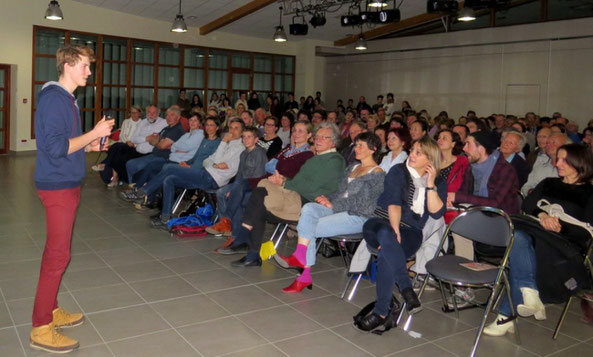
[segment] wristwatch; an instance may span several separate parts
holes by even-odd
[[[436,191],[436,187],[434,186],[430,187],[426,187],[426,190],[429,191]]]

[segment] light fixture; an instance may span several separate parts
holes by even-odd
[[[326,23],[326,19],[324,14],[316,12],[312,17],[309,22],[314,28],[324,26]]]
[[[379,8],[386,7],[389,5],[384,1],[369,1],[367,4],[368,7]]]
[[[355,49],[358,50],[362,51],[367,49],[367,42],[364,38],[362,31],[362,24],[360,27],[360,32],[359,37],[355,44]]]
[[[465,7],[460,11],[459,12],[457,18],[458,21],[467,22],[476,20],[475,11],[471,8]]]
[[[282,13],[283,7],[279,7],[280,12],[279,13],[279,25],[275,27],[275,32],[273,37],[274,41],[279,42],[285,42],[287,41],[287,37],[282,24]]]
[[[181,10],[181,0],[179,0],[179,12],[176,17],[173,23],[171,28],[171,32],[175,32],[180,33],[187,32],[187,26],[184,20]]]
[[[57,0],[51,0],[46,11],[45,15],[45,19],[52,20],[63,20],[63,14],[60,8],[60,6]]]

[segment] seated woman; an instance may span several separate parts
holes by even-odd
[[[237,238],[238,241],[248,241],[249,248],[246,256],[231,264],[235,267],[261,266],[261,261],[259,254],[265,229],[266,217],[270,214],[289,220],[297,220],[303,203],[311,202],[321,195],[328,195],[336,191],[345,167],[344,159],[335,149],[340,137],[338,127],[334,124],[324,122],[320,124],[315,135],[315,146],[316,156],[307,160],[293,179],[289,179],[278,172],[268,178],[260,182],[259,187],[254,189],[244,211],[242,226]]]
[[[449,129],[442,129],[435,136],[435,140],[436,140],[442,155],[442,168],[439,174],[447,183],[447,192],[457,192],[460,188],[463,181],[464,174],[469,164],[469,162],[466,156],[460,155],[462,152],[464,144],[458,134]],[[458,211],[449,211],[445,213],[445,223],[447,224],[458,215]]]
[[[437,175],[441,165],[441,153],[435,141],[426,136],[414,142],[407,162],[394,166],[385,177],[384,191],[377,201],[376,217],[371,218],[363,225],[363,236],[368,245],[378,250],[377,281],[376,285],[377,297],[373,312],[359,322],[358,327],[366,331],[370,331],[383,324],[389,312],[393,290],[396,284],[411,314],[421,310],[421,303],[413,290],[406,266],[406,259],[416,253],[423,241],[422,230],[429,217],[437,219],[443,216],[446,208],[446,182]]]
[[[387,147],[390,151],[384,156],[380,164],[381,167],[387,174],[391,168],[397,164],[403,163],[408,157],[408,151],[411,145],[411,138],[408,129],[404,127],[397,128],[390,128],[387,135]]]
[[[282,289],[284,292],[291,293],[301,292],[304,288],[312,289],[311,267],[315,264],[316,252],[315,238],[328,237],[339,235],[361,233],[363,224],[372,215],[377,198],[383,191],[384,172],[376,163],[381,143],[379,138],[373,133],[366,132],[358,135],[355,139],[355,149],[356,158],[359,162],[348,167],[341,181],[338,191],[326,196],[322,195],[315,199],[316,203],[308,203],[303,206],[297,227],[298,235],[298,243],[296,249],[290,257],[283,257],[277,254],[273,257],[283,268],[305,268],[302,272],[290,286]]]
[[[219,211],[221,218],[218,223],[210,227],[206,228],[207,232],[213,234],[224,234],[228,235],[230,231],[232,236],[225,242],[222,247],[216,250],[219,254],[233,254],[240,253],[242,249],[246,249],[247,241],[239,241],[236,239],[241,226],[241,220],[243,216],[243,210],[242,205],[251,193],[252,188],[257,186],[259,181],[273,174],[277,171],[282,175],[291,179],[297,174],[303,164],[314,155],[310,148],[308,142],[312,135],[312,124],[308,121],[297,121],[293,128],[292,139],[293,144],[282,150],[276,157],[271,159],[266,165],[266,175],[256,179],[249,179],[249,187],[234,187],[226,197],[221,196],[217,191],[217,199]],[[221,212],[221,208],[226,212],[226,214]]]
[[[280,122],[281,126],[277,133],[281,140],[282,140],[282,144],[283,148],[291,144],[290,139],[293,125],[295,120],[294,115],[291,111],[286,111],[282,116]]]
[[[276,117],[272,116],[265,117],[264,126],[264,135],[258,140],[257,145],[261,147],[266,150],[268,159],[272,158],[278,154],[282,149],[282,140],[277,134],[279,127],[279,121]]]
[[[563,252],[567,249],[582,253],[591,237],[584,230],[561,221],[556,217],[552,217],[537,207],[537,203],[541,198],[562,206],[565,213],[581,221],[593,224],[593,186],[590,182],[593,177],[593,154],[586,147],[576,144],[567,144],[558,148],[556,165],[559,178],[547,178],[540,182],[526,198],[523,204],[523,209],[526,214],[535,216],[540,220],[533,225],[519,225],[515,223],[514,244],[509,255],[509,279],[511,294],[517,313],[522,317],[534,316],[538,321],[546,318],[545,307],[540,298],[540,293],[551,302],[559,302],[569,296],[563,282],[577,275],[580,268],[585,269],[582,260],[575,263],[568,276],[564,275],[560,265],[556,264],[557,250],[550,242],[561,241]],[[505,295],[499,309],[498,319],[484,329],[484,333],[491,336],[501,336],[514,331],[513,322],[508,320],[512,313],[509,302]]]

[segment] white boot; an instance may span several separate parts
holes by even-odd
[[[525,317],[534,316],[536,320],[546,320],[546,314],[545,307],[539,297],[539,293],[537,290],[525,287],[520,288],[523,296],[523,304],[519,304],[517,307],[517,312],[520,316]]]
[[[511,333],[515,333],[513,321],[509,321],[505,323],[500,323],[498,322],[509,318],[499,313],[496,319],[489,325],[484,328],[483,333],[489,336],[496,336],[494,337],[504,336],[507,332]]]

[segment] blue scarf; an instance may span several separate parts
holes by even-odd
[[[488,190],[487,186],[489,178],[498,159],[499,152],[493,152],[484,162],[480,163],[476,163],[472,164],[472,172],[474,179],[474,195],[482,197],[488,197]]]

